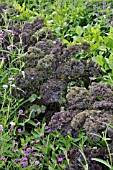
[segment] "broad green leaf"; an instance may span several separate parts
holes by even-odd
[[[107,44],[106,42],[107,47],[111,48],[112,50],[113,46],[113,39],[109,38]]]
[[[108,50],[107,49],[106,46],[101,46],[97,49],[104,51]]]
[[[107,63],[109,67],[109,68],[113,70],[113,62],[112,62],[107,58],[105,58],[105,60]]]
[[[104,59],[102,55],[98,55],[96,58],[96,62],[101,66],[103,66],[104,62]]]
[[[51,5],[50,8],[55,10],[55,6],[53,5]]]
[[[92,50],[97,50],[98,46],[99,48],[99,43],[93,43],[91,46]]]
[[[83,31],[82,27],[78,26],[76,28],[76,32],[80,37],[82,35]]]

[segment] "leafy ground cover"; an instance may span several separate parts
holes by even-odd
[[[40,1],[23,1],[18,0],[13,3],[8,1],[0,3],[0,169],[12,170],[19,169],[24,169],[28,170],[32,169],[47,170],[97,170],[113,169],[113,78],[113,2],[109,0],[107,1],[82,0],[74,1],[70,0],[60,1],[62,0],[50,1],[46,0]]]

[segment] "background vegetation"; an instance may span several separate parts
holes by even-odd
[[[9,0],[4,1],[0,0],[0,5],[0,168],[8,170],[19,169],[33,170],[37,169],[42,170],[59,170],[63,169],[67,170],[78,169],[90,170],[97,169],[113,169],[113,150],[112,146],[113,140],[113,123],[112,118],[113,86],[113,2],[110,0],[57,0],[56,1],[50,0],[13,0],[13,2]],[[91,126],[93,131],[87,128]],[[52,97],[52,102],[49,101]],[[92,124],[96,121],[97,124]]]

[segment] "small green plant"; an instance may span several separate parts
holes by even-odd
[[[10,122],[10,126],[9,130],[5,129],[4,130],[4,126],[0,125],[0,138],[1,148],[0,152],[1,160],[1,168],[16,167],[22,168],[26,169],[23,167],[32,168],[39,168],[40,170],[45,168],[49,168],[56,169],[54,168],[62,169],[62,168],[66,162],[66,160],[69,161],[67,157],[60,157],[60,153],[64,152],[66,156],[66,152],[70,149],[73,139],[69,134],[66,138],[61,135],[58,131],[54,132],[51,132],[51,130],[43,121],[42,124],[39,122],[35,123],[35,122],[30,120],[24,122],[24,126],[23,127],[21,123],[15,122]],[[30,134],[26,133],[25,128],[27,122],[30,125],[34,126],[34,130],[32,130]],[[20,115],[24,114],[25,113],[21,110],[20,109],[19,114]],[[8,132],[6,134],[5,130],[6,131]],[[12,159],[9,161],[7,160]],[[24,137],[21,136],[25,135],[24,136]],[[20,127],[21,124],[21,129]]]
[[[113,139],[107,138],[107,129],[109,128],[109,124],[106,129],[103,133],[103,136],[94,134],[95,135],[101,138],[102,138],[102,139],[105,143],[106,144],[109,156],[109,160],[104,160],[97,158],[92,158],[92,160],[99,162],[103,164],[109,168],[109,170],[113,170],[113,162],[112,157],[113,153],[110,152],[110,148],[108,142],[109,141]]]

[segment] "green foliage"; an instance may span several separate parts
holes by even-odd
[[[108,160],[104,160],[97,158],[92,158],[92,160],[99,162],[103,164],[107,167],[110,169],[108,170],[113,170],[112,156],[112,154],[110,150],[108,142],[112,139],[108,138],[107,139],[106,133],[107,135],[107,131],[110,126],[109,123],[107,128],[106,129],[104,133],[103,131],[103,136],[98,136],[103,139],[103,140],[106,144],[109,155],[109,159],[111,160],[106,159]],[[96,135],[95,133],[94,135]]]
[[[14,97],[14,91],[19,90],[23,93],[26,93],[14,85],[16,77],[19,73],[23,73],[23,77],[26,78],[23,69],[25,63],[21,60],[25,54],[21,42],[21,37],[20,40],[20,47],[13,43],[13,37],[8,35],[8,38],[5,45],[0,43],[0,127],[4,127],[0,132],[0,169],[28,169],[26,170],[35,169],[41,170],[45,169],[54,170],[61,170],[65,168],[66,164],[70,164],[67,152],[73,147],[78,147],[81,154],[86,164],[81,163],[84,169],[88,169],[88,163],[83,150],[86,145],[92,147],[96,146],[101,147],[106,145],[108,150],[110,160],[104,160],[97,158],[92,158],[92,160],[99,162],[111,170],[113,169],[112,159],[112,155],[108,144],[111,139],[106,137],[106,131],[103,136],[98,135],[101,140],[96,143],[93,142],[88,139],[84,131],[80,130],[78,135],[75,139],[70,133],[65,137],[61,135],[58,131],[51,132],[51,130],[48,132],[46,128],[46,120],[42,120],[41,125],[38,121],[37,117],[45,113],[47,108],[42,104],[37,104],[37,100],[41,99],[41,95],[35,94],[31,95],[31,97],[26,100],[24,98],[20,99],[19,96]],[[9,8],[2,13],[2,8],[0,8],[0,20],[3,16],[2,24],[4,21],[4,25],[0,26],[0,30],[8,29],[10,25],[16,23],[16,27],[20,22],[22,27],[24,21],[32,21],[36,18],[43,18],[47,28],[44,28],[52,31],[57,34],[57,38],[61,38],[63,43],[67,43],[67,46],[84,42],[90,43],[91,47],[90,51],[86,54],[83,50],[72,59],[91,59],[100,65],[104,75],[100,79],[101,81],[109,83],[113,86],[113,29],[112,12],[113,2],[109,0],[106,3],[106,8],[102,10],[103,4],[103,0],[98,0],[98,4],[93,0],[88,3],[84,0],[41,0],[14,0],[13,3],[9,0],[5,0]],[[21,159],[25,157],[24,153],[27,147],[31,148],[35,146],[36,150],[30,152],[30,158],[26,160],[30,164],[26,167],[21,167],[22,160]],[[7,44],[8,41],[16,47],[10,51],[7,49],[3,49]],[[19,111],[22,110],[23,104],[25,107],[29,101],[31,106],[25,110],[20,115]],[[38,153],[44,155],[44,158],[40,156],[32,161],[29,159]],[[73,81],[68,84],[68,89],[76,85],[76,81]],[[57,159],[63,152],[63,160],[59,164]],[[66,104],[66,99],[61,94],[60,98],[63,104]],[[10,12],[10,5],[15,9],[17,13]],[[36,167],[35,163],[38,159],[40,162],[40,166]],[[13,160],[19,159],[18,164]],[[94,5],[96,5],[97,10],[94,10]],[[14,80],[9,81],[9,78],[14,78]],[[0,40],[2,40],[2,34],[0,34]],[[103,99],[101,98],[97,98],[98,101]],[[111,3],[111,7],[109,7],[108,3]],[[61,104],[60,109],[64,108]],[[9,86],[6,88],[2,85]],[[3,0],[1,0],[0,4],[2,4]],[[11,125],[12,121],[15,125]],[[55,109],[53,105],[53,112]],[[36,37],[38,39],[37,34]]]
[[[29,110],[30,110],[31,113],[32,111],[32,117],[35,117],[35,114],[38,115],[41,113],[44,113],[46,109],[47,108],[43,105],[39,106],[40,105],[35,105],[35,104],[31,106],[30,106]]]

